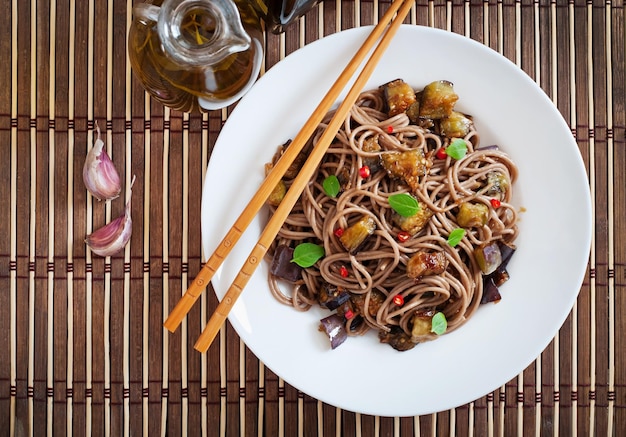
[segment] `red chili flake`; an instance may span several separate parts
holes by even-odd
[[[339,272],[341,276],[345,278],[348,277],[349,273],[347,268],[346,267],[342,265],[340,268]]]
[[[404,299],[402,295],[396,295],[395,297],[394,295],[393,301],[395,305],[400,306],[404,305]]]
[[[397,235],[397,240],[402,243],[402,242],[406,242],[410,237],[411,236],[408,232],[404,231],[400,231]]]
[[[392,125],[389,125],[387,128],[387,132],[390,134],[394,132],[394,129]]]
[[[344,316],[348,321],[354,317],[354,313],[350,310],[349,309],[345,311]]]
[[[497,209],[498,208],[501,206],[501,201],[495,198],[491,198],[493,199],[490,199],[490,204],[491,202],[492,207]]]
[[[370,176],[370,169],[366,164],[359,169],[359,174],[361,178],[366,179]]]
[[[344,233],[344,229],[342,228],[337,228],[336,230],[335,228],[334,235],[338,238],[340,238],[343,234]]]
[[[443,148],[439,148],[436,153],[436,157],[439,159],[446,159],[447,155],[447,154],[444,148],[442,147]]]

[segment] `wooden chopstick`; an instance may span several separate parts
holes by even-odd
[[[348,113],[356,101],[366,82],[374,71],[375,67],[412,6],[412,1],[406,0],[401,6],[396,16],[372,54],[343,101],[339,106],[331,120],[315,146],[284,197],[265,227],[258,241],[230,287],[219,304],[194,346],[199,352],[206,352],[256,268],[263,259],[268,249],[314,172]],[[404,1],[397,0],[396,3]]]
[[[286,150],[266,177],[249,203],[222,240],[177,304],[170,313],[164,323],[164,327],[171,332],[175,331],[208,284],[223,261],[230,252],[265,202],[272,191],[337,99],[339,95],[385,29],[405,0],[395,0],[343,71]]]

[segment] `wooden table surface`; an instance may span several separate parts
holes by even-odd
[[[205,356],[193,351],[194,340],[217,301],[210,287],[180,330],[171,335],[162,328],[162,321],[201,266],[200,205],[203,176],[219,131],[232,109],[190,115],[168,110],[148,97],[133,76],[126,56],[126,37],[132,12],[132,1],[1,0],[0,5],[0,168],[4,182],[0,191],[0,435],[228,435],[307,436],[564,435],[623,435],[626,430],[626,297],[626,283],[625,12],[623,0],[451,0],[417,0],[406,23],[447,29],[484,43],[509,58],[540,84],[572,129],[587,169],[593,202],[593,237],[589,265],[576,304],[557,336],[527,369],[497,390],[458,408],[420,417],[377,417],[341,410],[313,398],[284,382],[253,355],[228,324]],[[97,203],[85,191],[81,176],[84,159],[91,145],[96,121],[125,182],[136,174],[132,205],[134,233],[125,253],[106,259],[91,255],[83,241],[85,235],[122,213],[124,201]],[[389,0],[324,1],[280,36],[267,33],[264,72],[301,46],[340,30],[375,23],[389,5]]]

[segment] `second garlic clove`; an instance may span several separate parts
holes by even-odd
[[[129,195],[129,199],[126,204],[124,213],[114,220],[95,231],[86,237],[85,242],[90,248],[92,252],[103,257],[114,255],[122,251],[130,239],[132,233],[131,200]]]

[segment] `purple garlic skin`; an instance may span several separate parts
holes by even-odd
[[[118,197],[121,191],[121,183],[119,175],[112,161],[104,149],[104,143],[100,137],[100,131],[97,126],[97,138],[94,145],[88,153],[83,168],[83,180],[86,188],[93,196],[100,200],[110,200]]]
[[[129,197],[124,213],[114,220],[95,231],[86,237],[85,241],[93,253],[100,256],[105,257],[114,255],[122,251],[130,239],[132,232],[132,223],[130,206],[131,202]]]

